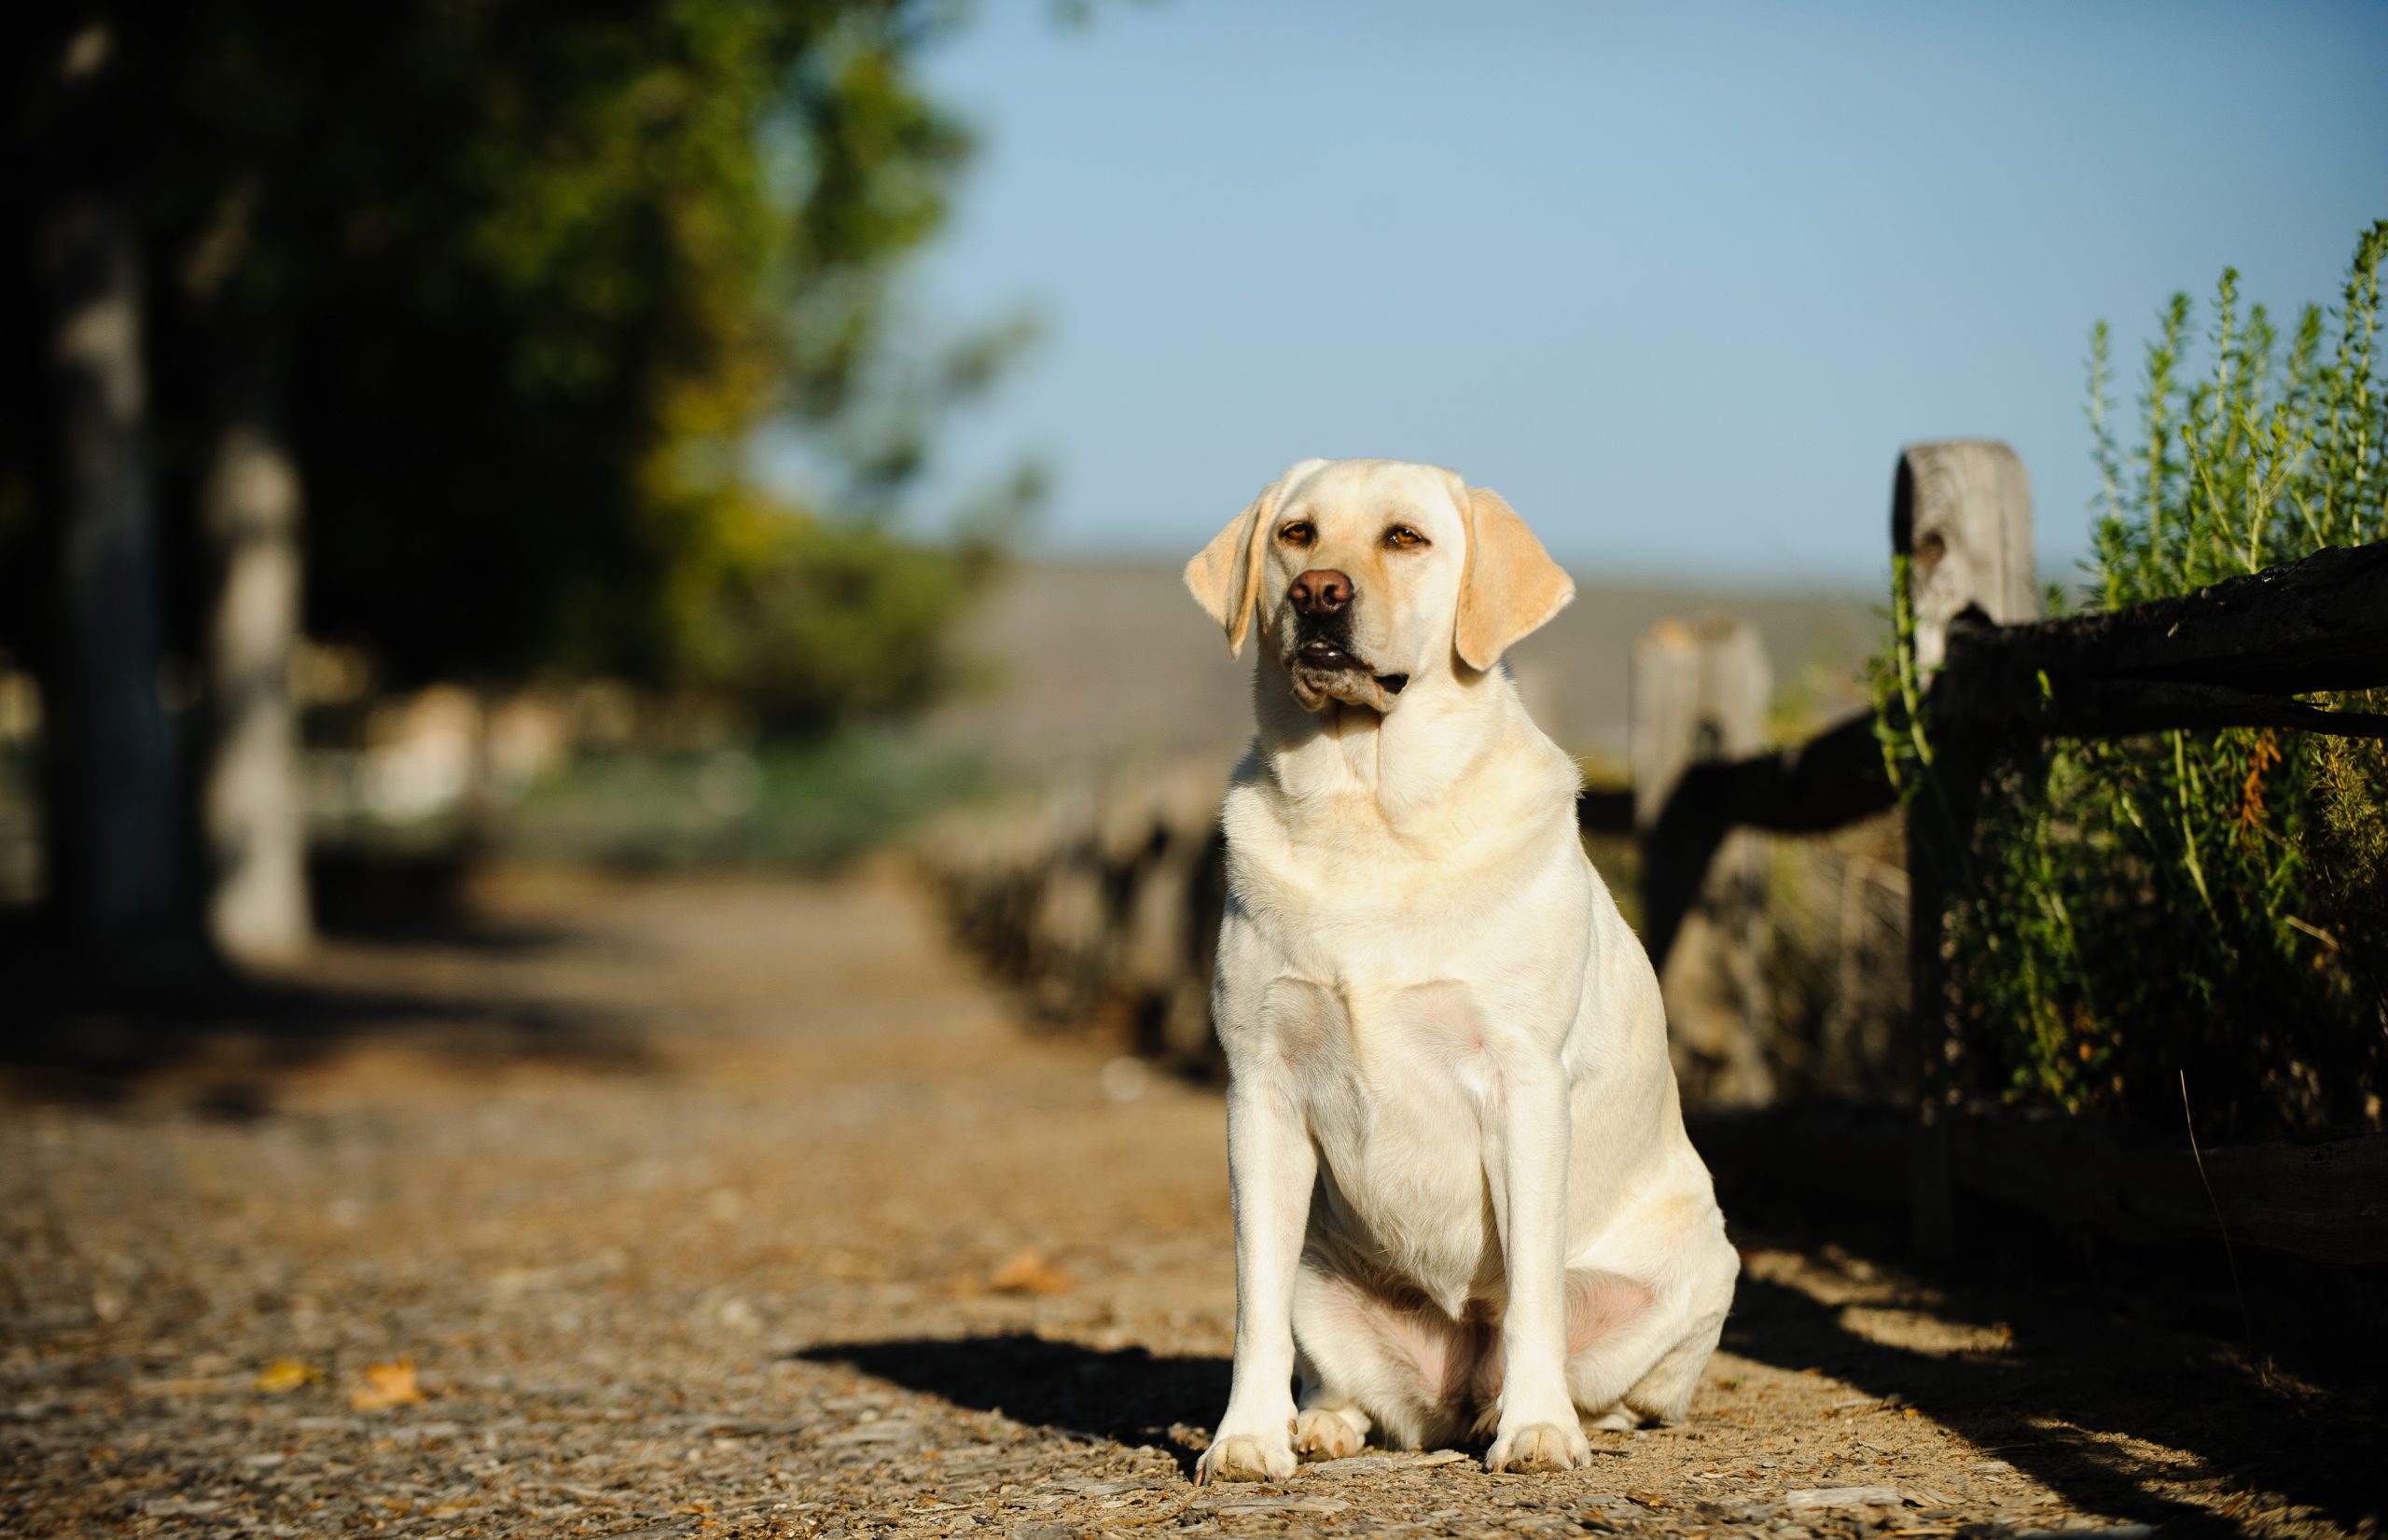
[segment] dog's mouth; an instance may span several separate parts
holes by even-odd
[[[1295,650],[1294,660],[1298,666],[1323,672],[1360,671],[1366,666],[1340,642],[1319,635],[1303,642]]]
[[[1409,674],[1399,673],[1376,673],[1340,640],[1329,635],[1313,635],[1300,642],[1287,657],[1288,670],[1293,678],[1297,696],[1307,710],[1319,711],[1329,700],[1365,705],[1382,711],[1409,684]]]

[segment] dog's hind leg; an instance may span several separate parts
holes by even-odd
[[[1296,1455],[1305,1462],[1340,1459],[1358,1454],[1364,1447],[1373,1422],[1362,1408],[1348,1402],[1331,1404],[1324,1399],[1314,1400],[1305,1396],[1298,1414],[1295,1436]]]
[[[1665,1423],[1678,1422],[1686,1416],[1701,1373],[1716,1348],[1726,1314],[1721,1309],[1692,1323],[1690,1328],[1624,1394],[1621,1405],[1637,1419]]]
[[[1306,1264],[1297,1286],[1294,1317],[1303,1370],[1295,1447],[1305,1459],[1333,1459],[1357,1453],[1372,1432],[1388,1447],[1413,1448],[1448,1439],[1461,1428],[1470,1373],[1479,1346],[1471,1330],[1426,1306],[1396,1304],[1323,1269]]]
[[[1618,1429],[1633,1427],[1640,1418],[1624,1405],[1627,1393],[1645,1377],[1654,1362],[1664,1353],[1669,1325],[1665,1304],[1642,1281],[1599,1269],[1571,1270],[1567,1282],[1567,1378],[1570,1395],[1586,1428]]]
[[[1296,1454],[1304,1462],[1339,1459],[1358,1453],[1365,1445],[1373,1420],[1348,1397],[1330,1391],[1305,1349],[1297,1353],[1298,1410],[1294,1438]]]
[[[1687,1278],[1679,1273],[1664,1282],[1656,1296],[1646,1284],[1615,1274],[1588,1269],[1569,1276],[1569,1387],[1588,1427],[1624,1430],[1648,1421],[1673,1422],[1686,1416],[1698,1379],[1719,1341],[1738,1263],[1726,1249],[1722,1265],[1703,1268],[1704,1277]]]
[[[1641,1416],[1627,1406],[1627,1392],[1644,1377],[1652,1359],[1661,1352],[1665,1325],[1648,1286],[1620,1274],[1593,1269],[1571,1269],[1565,1284],[1567,1347],[1566,1381],[1582,1429],[1621,1431],[1637,1426]],[[1502,1359],[1495,1332],[1492,1342],[1478,1355],[1468,1400],[1479,1409],[1473,1436],[1481,1441],[1492,1437],[1500,1415],[1503,1388]]]

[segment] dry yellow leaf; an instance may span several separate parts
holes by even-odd
[[[298,1360],[284,1358],[273,1361],[254,1380],[253,1385],[256,1390],[269,1394],[284,1394],[322,1379],[322,1370]]]
[[[1020,1252],[998,1268],[990,1279],[989,1287],[995,1292],[1005,1293],[1049,1295],[1065,1291],[1071,1284],[1068,1275],[1047,1262],[1037,1251],[1031,1249]]]
[[[368,1365],[362,1370],[361,1382],[352,1387],[348,1399],[352,1409],[362,1411],[383,1409],[395,1406],[418,1403],[425,1399],[417,1380],[414,1366],[410,1358]]]

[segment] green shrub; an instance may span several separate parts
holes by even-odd
[[[2200,1130],[2215,1135],[2380,1126],[2388,1076],[2388,743],[2297,731],[2235,729],[2050,742],[2011,757],[1994,770],[1955,903],[1953,944],[1970,1089],[2013,1102],[2178,1122],[2186,1088]],[[2225,272],[2209,315],[2205,360],[2192,372],[2193,305],[2185,294],[2172,298],[2147,355],[2137,435],[2125,443],[2111,425],[2106,326],[2093,332],[2090,418],[2103,486],[2081,602],[2107,609],[2184,591],[2321,549],[2388,538],[2388,421],[2376,341],[2388,220],[2362,235],[2340,305],[2305,307],[2284,341],[2261,305],[2241,312],[2235,273]],[[2373,711],[2388,708],[2388,689],[2312,698],[2317,705]]]
[[[788,510],[766,509],[748,516],[749,535],[732,554],[689,586],[678,626],[682,682],[694,689],[739,704],[769,739],[811,742],[847,728],[891,722],[911,715],[976,677],[955,632],[955,625],[994,573],[998,558],[993,546],[969,536],[937,544],[908,538],[882,522],[865,519],[817,519]]]

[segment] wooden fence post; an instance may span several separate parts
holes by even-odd
[[[1756,629],[1746,623],[1711,617],[1694,623],[1662,619],[1644,632],[1632,649],[1629,742],[1636,834],[1640,843],[1645,937],[1659,971],[1677,1073],[1695,1098],[1714,1103],[1756,1104],[1771,1100],[1773,1082],[1765,1049],[1769,1015],[1763,971],[1767,891],[1767,851],[1763,836],[1743,828],[1729,833],[1709,857],[1710,839],[1659,818],[1687,768],[1701,760],[1743,758],[1762,751],[1771,669]]]
[[[2038,619],[2041,605],[2034,552],[2029,483],[2024,465],[2009,448],[1993,440],[1910,444],[1902,452],[1895,470],[1892,526],[1894,553],[1905,560],[1906,602],[1914,619],[1913,665],[1926,683],[1947,659],[1951,629],[1981,623],[2014,624]],[[1950,906],[1970,856],[1976,810],[1992,747],[1945,729],[1932,734],[1934,763],[1924,791],[1908,804],[1910,949],[1916,1145],[1911,1173],[1913,1246],[1923,1258],[1946,1259],[1955,1248],[1950,1118],[1962,1099],[1959,1000],[1950,968]]]

